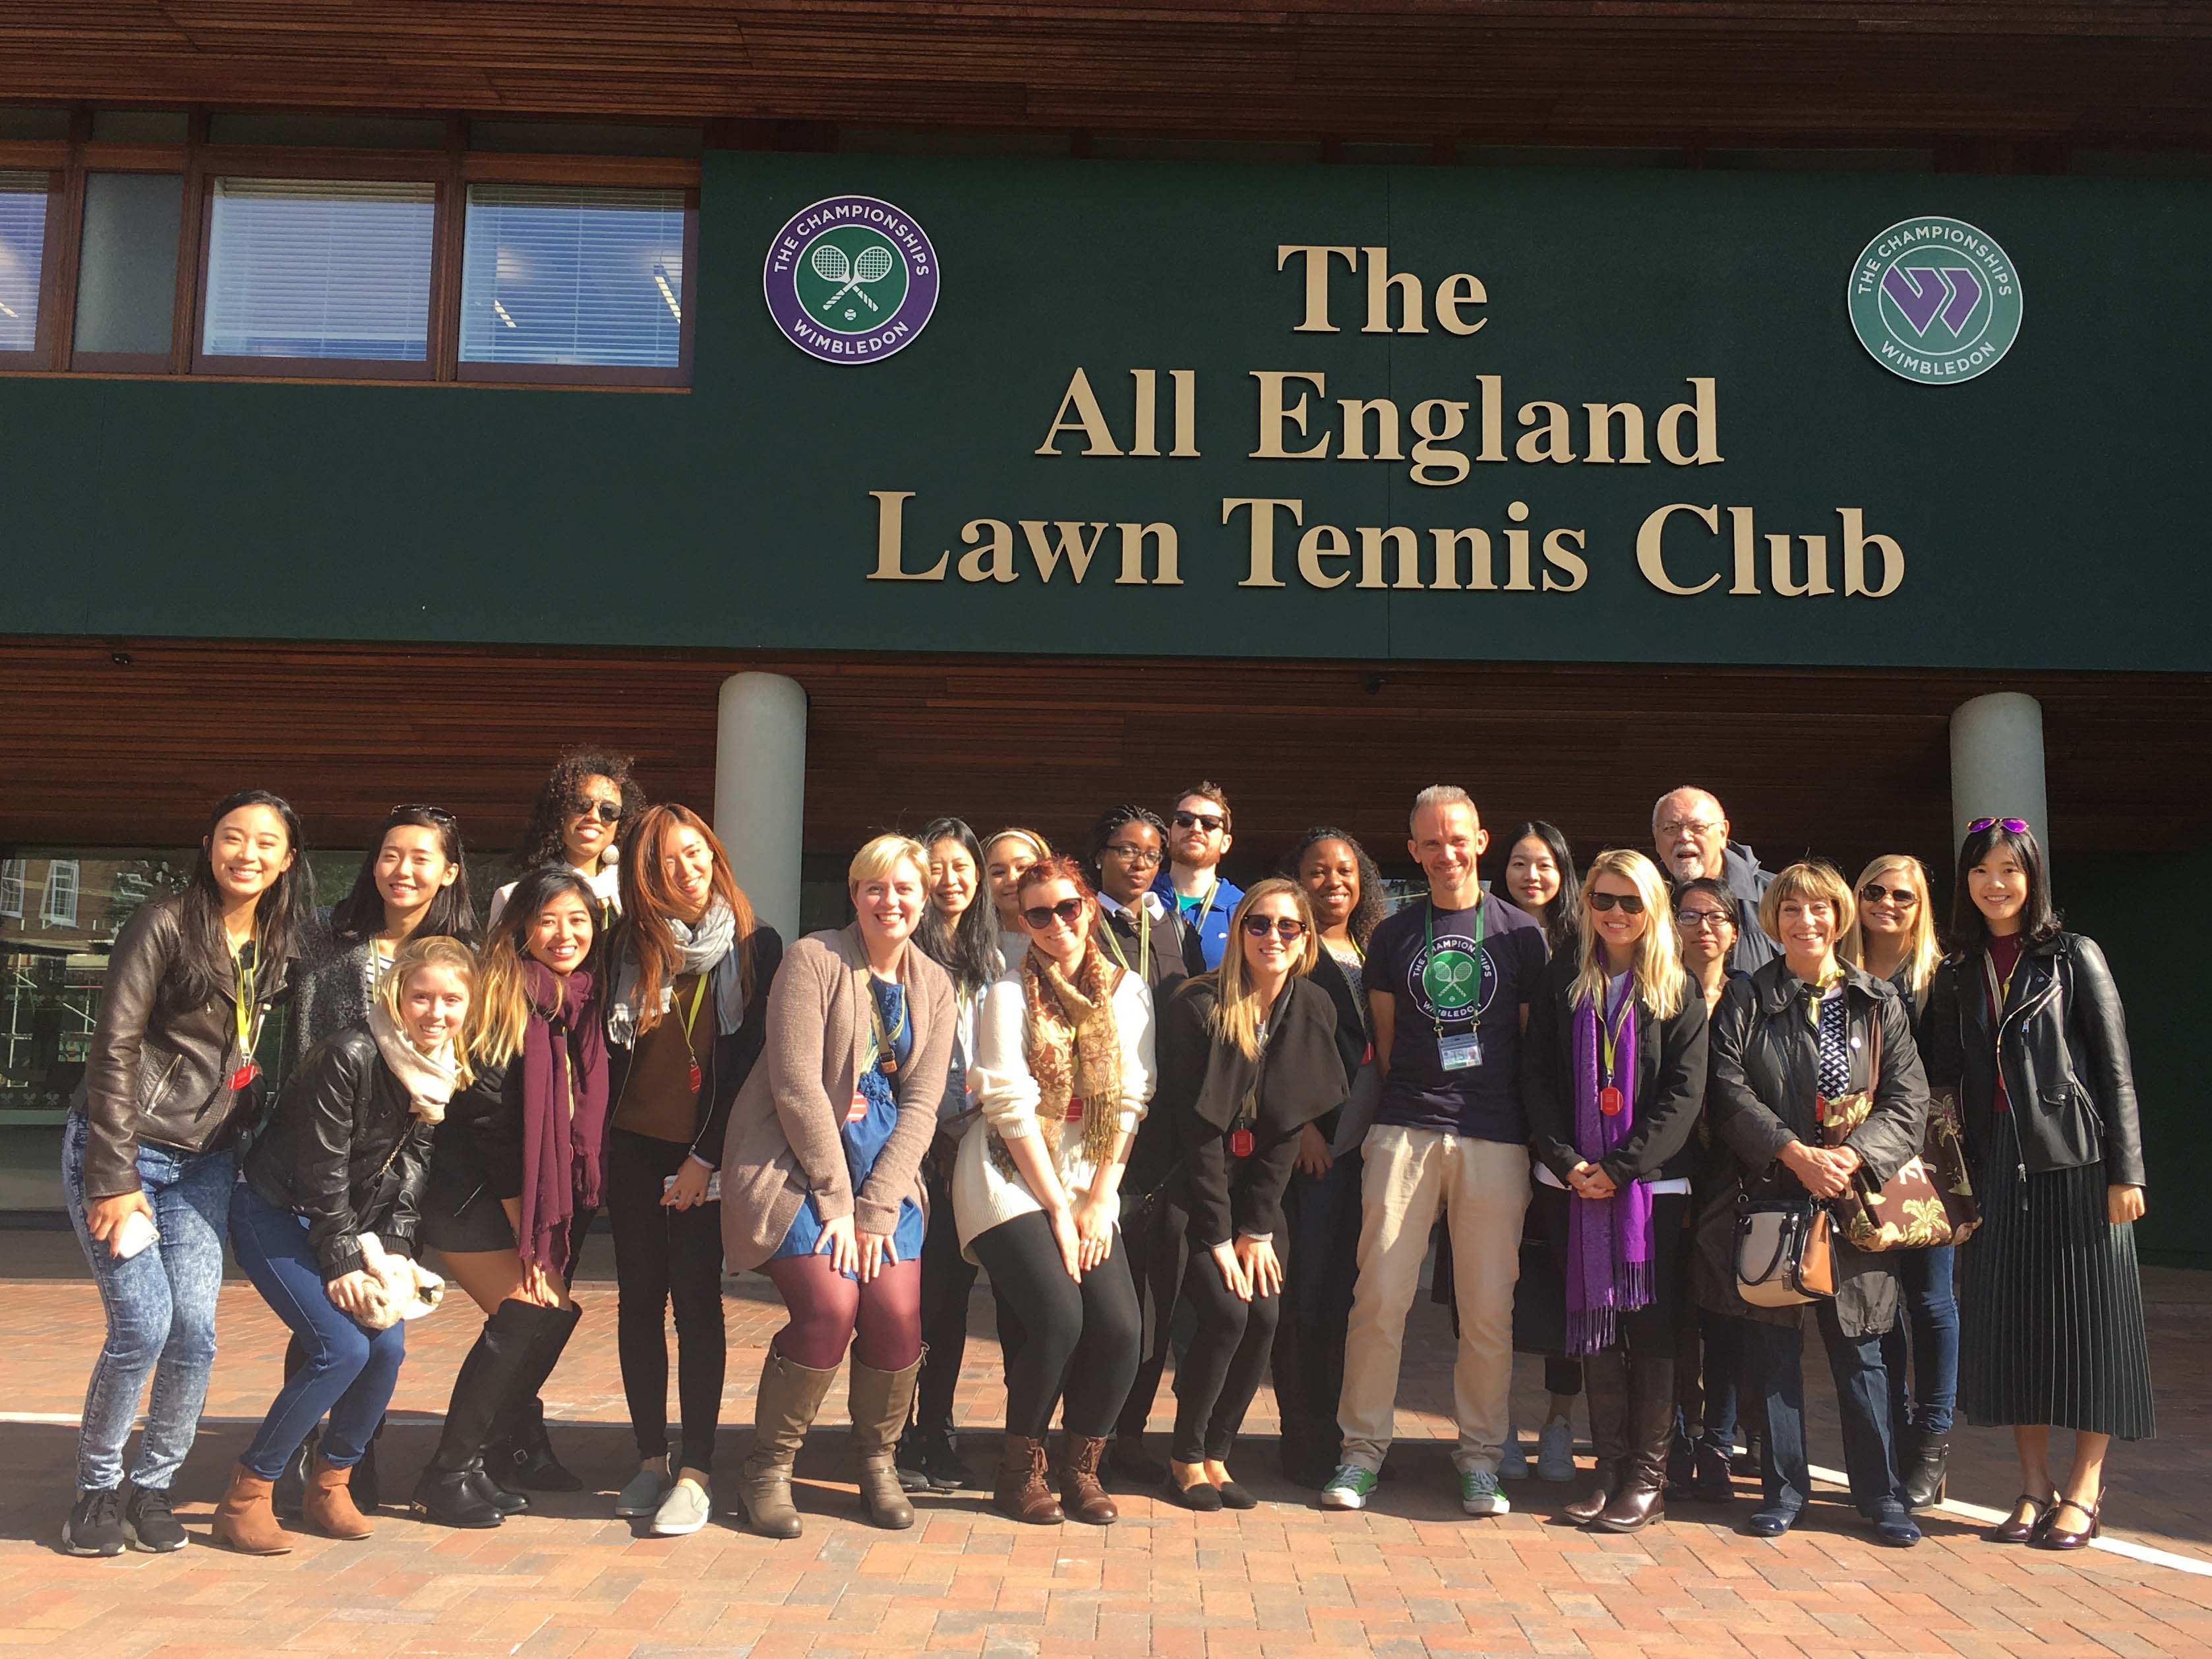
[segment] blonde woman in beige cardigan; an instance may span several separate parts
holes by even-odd
[[[957,1019],[951,978],[908,940],[927,904],[926,853],[910,838],[884,835],[862,848],[848,871],[855,922],[802,939],[784,957],[769,996],[766,1051],[732,1106],[723,1164],[722,1217],[726,1263],[733,1270],[760,1268],[775,1285],[791,1315],[766,1355],[756,1407],[756,1445],[742,1468],[741,1492],[754,1530],[767,1537],[798,1537],[802,1528],[789,1488],[792,1468],[805,1437],[850,1348],[850,1403],[862,1499],[877,1525],[906,1528],[915,1517],[896,1474],[894,1450],[910,1410],[921,1353],[919,1261],[923,1234],[920,1164],[934,1130]]]

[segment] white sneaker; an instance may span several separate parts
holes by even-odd
[[[1517,1429],[1509,1423],[1508,1430],[1502,1446],[1498,1477],[1504,1480],[1516,1481],[1527,1479],[1529,1473],[1526,1449],[1518,1438]]]
[[[1494,1474],[1486,1471],[1474,1470],[1461,1472],[1461,1499],[1463,1510],[1470,1516],[1503,1516],[1510,1512],[1511,1505]]]
[[[1547,1482],[1568,1483],[1576,1480],[1572,1425],[1564,1419],[1547,1421],[1540,1431],[1536,1464],[1537,1478]]]
[[[667,1489],[667,1475],[660,1469],[641,1468],[617,1495],[613,1513],[620,1518],[640,1518],[655,1514]]]
[[[712,1511],[708,1492],[698,1482],[688,1478],[681,1478],[671,1487],[654,1514],[650,1530],[654,1536],[673,1536],[695,1533],[703,1528]]]

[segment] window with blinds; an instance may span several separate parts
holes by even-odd
[[[210,216],[202,351],[206,356],[427,362],[436,186],[426,182],[217,179],[214,183]]]
[[[585,366],[605,369],[672,370],[681,367],[686,204],[683,190],[471,185],[466,201],[459,352],[462,364]]]
[[[44,173],[0,171],[0,352],[32,352],[38,345],[38,321],[50,176]]]

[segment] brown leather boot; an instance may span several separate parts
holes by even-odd
[[[1060,1478],[1060,1503],[1065,1514],[1089,1524],[1105,1525],[1118,1519],[1118,1509],[1098,1480],[1098,1470],[1108,1443],[1103,1437],[1083,1437],[1064,1431]]]
[[[273,1506],[273,1480],[255,1476],[241,1464],[234,1467],[228,1488],[213,1514],[213,1540],[239,1553],[252,1555],[272,1555],[289,1553],[297,1540],[277,1522]]]
[[[866,1365],[856,1358],[851,1360],[849,1396],[853,1439],[860,1457],[859,1488],[863,1504],[874,1525],[900,1530],[913,1526],[915,1515],[898,1478],[896,1464],[896,1443],[910,1413],[921,1361],[896,1372],[887,1372]]]
[[[1056,1524],[1065,1518],[1061,1504],[1050,1489],[1046,1449],[1042,1441],[1008,1432],[1005,1437],[994,1496],[994,1505],[1011,1518],[1030,1524]]]
[[[1628,1380],[1625,1354],[1616,1347],[1586,1358],[1583,1361],[1586,1399],[1596,1465],[1593,1490],[1564,1509],[1565,1516],[1575,1525],[1588,1526],[1606,1510],[1620,1483],[1627,1453]]]
[[[1664,1516],[1665,1471],[1674,1422],[1674,1363],[1670,1360],[1638,1359],[1634,1364],[1630,1398],[1630,1455],[1623,1467],[1621,1482],[1606,1509],[1591,1523],[1597,1528],[1620,1533],[1633,1532]]]
[[[356,1504],[350,1489],[352,1468],[333,1467],[319,1455],[313,1459],[302,1497],[301,1520],[307,1528],[326,1537],[346,1540],[361,1540],[371,1536],[374,1528]]]
[[[756,1444],[741,1466],[739,1485],[742,1499],[753,1531],[765,1537],[787,1539],[801,1536],[802,1522],[792,1500],[791,1479],[795,1461],[837,1370],[803,1368],[769,1348],[756,1401]]]

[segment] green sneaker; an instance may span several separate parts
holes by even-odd
[[[1321,1492],[1320,1504],[1323,1509],[1350,1510],[1363,1509],[1378,1485],[1376,1474],[1360,1466],[1347,1463],[1340,1466],[1331,1474]]]
[[[1502,1516],[1510,1512],[1510,1504],[1493,1472],[1470,1469],[1461,1474],[1461,1499],[1463,1510],[1472,1516]]]

